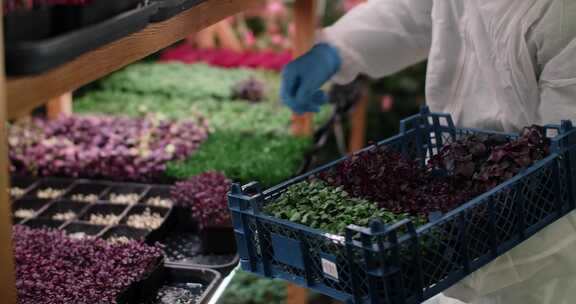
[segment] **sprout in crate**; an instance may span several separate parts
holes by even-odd
[[[136,242],[131,242],[123,244],[110,244],[104,240],[94,239],[72,239],[60,230],[31,229],[18,225],[13,228],[13,242],[16,265],[16,284],[19,303],[116,303],[116,298],[132,284],[146,276],[157,264],[162,255],[161,249]]]
[[[250,77],[249,79],[240,81],[234,86],[233,91],[233,98],[245,100],[253,102],[259,102],[263,100],[265,93],[265,86],[263,82],[257,79]]]
[[[231,186],[231,181],[223,174],[219,172],[206,172],[191,178],[185,181],[176,183],[173,187],[171,191],[172,196],[177,205],[190,209],[192,214],[193,218],[197,220],[201,229],[209,227],[226,227],[231,225],[231,219],[227,203],[227,195]]]
[[[379,219],[386,223],[391,224],[402,219],[410,217],[406,214],[398,214],[380,209],[377,204],[361,199],[354,198],[341,188],[336,187],[332,187],[321,181],[305,181],[289,187],[285,192],[283,192],[279,199],[266,205],[264,211],[276,217],[294,222],[300,223],[314,228],[319,229],[335,234],[342,234],[347,226],[351,224],[367,226],[371,219]]]

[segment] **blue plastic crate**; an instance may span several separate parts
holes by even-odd
[[[419,303],[441,292],[574,209],[575,186],[576,148],[576,131],[568,120],[558,126],[546,126],[547,136],[551,138],[551,154],[504,183],[424,225],[416,228],[409,219],[387,226],[375,222],[369,227],[348,226],[344,236],[333,235],[295,223],[275,218],[261,212],[262,206],[278,198],[288,187],[324,170],[329,169],[346,158],[341,159],[301,176],[264,191],[260,190],[257,182],[243,186],[235,185],[228,197],[243,269],[269,278],[279,278],[290,281],[348,303]],[[477,133],[490,134],[502,134],[470,129],[455,128],[450,115],[433,113],[424,108],[421,113],[401,121],[401,133],[377,144],[390,147],[413,159],[419,159],[422,164],[443,145],[465,135]],[[514,139],[516,134],[503,134]]]

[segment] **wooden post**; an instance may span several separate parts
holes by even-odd
[[[2,303],[9,304],[17,304],[17,294],[15,280],[15,268],[12,243],[12,228],[11,209],[8,192],[9,186],[8,143],[5,123],[6,121],[6,94],[4,62],[4,49],[3,40],[0,38],[0,136],[0,287],[0,298]],[[0,37],[3,37],[2,23],[0,21]],[[2,7],[0,7],[0,16],[2,11]]]
[[[366,119],[369,102],[369,88],[367,84],[362,83],[361,93],[354,109],[352,113],[350,113],[351,126],[349,148],[349,153],[353,153],[360,150],[365,147],[366,133]]]
[[[296,0],[294,4],[294,19],[295,29],[293,45],[293,51],[294,57],[300,56],[309,50],[313,46],[316,27],[316,0]],[[312,113],[306,113],[302,115],[293,114],[292,125],[292,133],[297,136],[308,136],[313,134],[313,117]]]
[[[73,93],[69,92],[50,100],[47,104],[47,118],[51,120],[57,119],[61,117],[64,117],[72,115],[72,94]]]

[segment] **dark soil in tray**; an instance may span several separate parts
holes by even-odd
[[[140,201],[142,204],[155,206],[168,207],[173,206],[173,202],[172,202],[170,193],[171,187],[167,186],[165,187],[153,186]]]
[[[12,208],[12,212],[15,217],[22,218],[30,218],[34,217],[45,208],[49,206],[50,204],[48,200],[44,200],[33,198],[24,198],[17,201],[13,203]],[[25,210],[34,212],[31,216],[25,216],[19,213]]]
[[[108,186],[104,184],[94,183],[90,183],[78,183],[66,194],[65,198],[69,200],[77,200],[78,196],[86,197],[91,195],[100,198],[102,194],[108,187]],[[86,201],[81,199],[80,199],[80,201]]]
[[[44,228],[57,229],[64,225],[64,223],[66,222],[57,220],[47,219],[35,218],[37,219],[30,219],[23,222],[22,221],[22,225],[28,226],[28,227],[37,229]]]
[[[34,189],[25,196],[40,198],[45,199],[54,199],[59,198],[65,195],[67,190],[70,188],[73,182],[72,180],[49,179],[45,179],[35,185]],[[55,195],[47,197],[41,197],[43,192],[45,192],[49,190],[55,191],[59,191],[62,193],[59,195]]]
[[[148,235],[149,231],[145,230],[122,225],[118,225],[110,228],[103,234],[101,238],[107,240],[113,238],[125,237],[131,240],[136,240],[141,241],[145,240],[146,236]]]
[[[92,215],[101,215],[105,216],[110,214],[118,216],[121,216],[128,207],[126,205],[110,204],[93,204],[86,210],[84,212],[80,219],[80,220],[89,222]]]
[[[38,215],[39,218],[56,220],[63,221],[75,220],[88,206],[88,204],[79,202],[69,201],[57,201],[52,204],[46,209]],[[62,218],[66,215],[69,213],[75,215],[70,218]]]
[[[29,177],[17,176],[12,176],[11,179],[10,184],[11,182],[11,187],[16,187],[24,189],[26,189],[30,187],[35,183],[36,183],[37,179]]]
[[[206,266],[218,266],[233,263],[238,255],[234,254],[215,254],[203,253],[200,237],[197,234],[189,232],[178,232],[174,231],[166,235],[165,239],[162,243],[165,245],[166,261],[170,263],[175,263],[190,264]]]
[[[87,236],[93,236],[91,237],[98,236],[107,226],[98,225],[94,225],[86,223],[73,222],[66,225],[63,229],[68,234],[74,237],[80,237],[81,232]]]

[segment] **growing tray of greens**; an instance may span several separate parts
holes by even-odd
[[[43,72],[61,65],[87,52],[143,29],[149,22],[152,15],[157,9],[156,4],[131,0],[53,1],[20,1],[8,0],[5,5],[6,11],[4,15],[7,34],[5,52],[7,73],[11,75],[25,75]]]
[[[165,265],[160,267],[152,274],[150,279],[146,280],[138,291],[136,296],[138,304],[202,304],[207,303],[214,292],[221,279],[220,273],[212,270],[195,268],[183,266],[171,266]]]
[[[268,277],[280,278],[302,285],[347,303],[419,303],[437,294],[486,264],[574,209],[574,172],[576,131],[568,120],[559,125],[535,126],[525,128],[520,134],[507,134],[454,127],[450,115],[430,112],[424,107],[420,114],[402,120],[399,134],[354,154],[263,191],[257,183],[232,186],[229,201],[242,269]]]
[[[162,264],[163,254],[160,248],[136,242],[132,242],[120,244],[112,244],[99,239],[75,239],[58,230],[32,229],[17,224],[13,229],[13,244],[15,260],[16,282],[19,303],[113,303],[124,304],[135,303],[136,292],[148,281]]]
[[[143,241],[153,243],[162,239],[169,228],[173,223],[172,209],[173,205],[170,194],[170,187],[159,185],[155,185],[124,183],[78,179],[46,178],[37,179],[22,177],[14,177],[10,193],[13,201],[12,206],[14,223],[19,223],[32,228],[58,228],[63,230],[71,237],[80,239],[87,238],[102,238],[112,243],[126,243],[132,240]]]
[[[207,172],[175,184],[172,188],[171,192],[175,205],[176,222],[171,228],[163,241],[165,248],[167,263],[171,265],[197,267],[214,269],[224,274],[228,273],[238,264],[239,258],[236,252],[236,245],[229,211],[227,207],[227,194],[230,190],[231,182],[220,172]]]
[[[13,202],[12,206],[14,223],[37,229],[44,228],[62,229],[72,238],[100,238],[112,243],[126,243],[130,241],[144,241],[149,244],[160,242],[166,255],[166,262],[176,266],[214,269],[224,274],[229,272],[238,264],[239,258],[236,252],[236,245],[227,203],[227,194],[232,183],[222,174],[217,172],[207,172],[170,186],[149,184],[125,183],[81,179],[13,177],[10,192]]]

